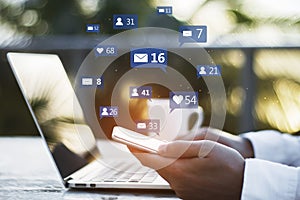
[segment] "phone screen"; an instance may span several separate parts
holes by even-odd
[[[146,136],[142,134],[136,132],[119,126],[115,126],[113,130],[112,137],[115,140],[124,144],[132,146],[141,150],[142,150],[153,153],[157,153],[158,151],[159,146],[163,144],[165,144],[168,142],[160,140],[154,137]]]

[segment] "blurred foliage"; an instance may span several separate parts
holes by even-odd
[[[287,17],[283,16],[271,17],[265,17],[249,15],[242,6],[243,0],[206,0],[190,15],[191,17],[185,22],[179,21],[172,16],[166,15],[155,15],[156,11],[151,0],[74,0],[66,0],[62,1],[58,0],[16,0],[11,2],[7,0],[0,0],[0,22],[6,23],[16,29],[18,33],[23,33],[31,35],[42,35],[47,34],[56,35],[73,35],[85,33],[85,24],[92,23],[100,23],[101,27],[101,32],[105,34],[112,34],[117,33],[121,30],[112,30],[112,18],[113,14],[137,14],[139,17],[139,27],[151,26],[156,27],[163,27],[178,30],[178,25],[188,22],[209,3],[218,2],[227,5],[227,15],[233,17],[236,28],[231,31],[235,31],[240,27],[256,27],[261,25],[272,24],[279,25],[282,27],[294,25],[299,27],[300,17]]]
[[[255,21],[248,16],[243,13],[240,12],[236,10],[228,10],[228,12],[233,14],[235,17],[237,25],[238,24],[245,24],[250,25],[254,23]]]
[[[94,23],[100,24],[101,28],[101,33],[110,35],[120,32],[112,29],[112,20],[113,14],[137,14],[139,17],[139,27],[163,27],[178,30],[178,26],[187,23],[191,23],[193,17],[206,6],[213,2],[218,2],[226,5],[227,16],[231,17],[234,28],[229,30],[234,33],[238,33],[269,25],[274,25],[284,33],[295,27],[300,31],[300,17],[280,16],[273,17],[267,16],[250,15],[242,8],[243,0],[207,0],[199,5],[186,21],[179,21],[175,17],[167,15],[155,15],[156,11],[152,4],[152,0],[66,0],[62,1],[58,0],[0,0],[0,21],[1,29],[11,29],[14,34],[20,34],[37,36],[44,35],[85,35],[85,24]],[[228,108],[228,114],[225,127],[229,131],[237,133],[240,128],[236,126],[241,117],[241,108],[243,105],[243,96],[242,91],[246,88],[240,88],[242,80],[240,75],[242,71],[243,62],[237,64],[234,62],[240,58],[226,52],[228,51],[223,49],[209,52],[216,63],[221,64],[224,70],[222,71],[225,85],[228,95],[228,101],[237,107],[232,110],[233,106]],[[263,79],[258,77],[257,82],[258,92],[257,96],[269,96],[268,92],[273,94],[273,82],[281,77],[270,77]],[[49,102],[46,98],[34,99],[33,107],[41,113],[46,110]],[[255,118],[256,113],[252,113],[256,128],[278,128],[267,122]],[[51,129],[51,126],[59,122],[71,122],[70,119],[60,118],[45,121],[45,128]],[[13,112],[11,107],[4,108],[10,111],[4,111],[7,119],[7,112],[12,116],[18,116],[18,111]],[[4,117],[0,116],[4,119],[0,121],[0,129],[2,124],[15,123],[10,119],[5,121]],[[26,120],[22,120],[24,125],[29,122]],[[11,105],[17,103],[12,101]]]
[[[51,148],[53,148],[53,145],[63,140],[63,133],[58,129],[67,126],[65,125],[81,124],[85,125],[84,121],[80,119],[75,119],[70,117],[64,116],[49,116],[49,109],[51,108],[50,103],[51,105],[50,97],[49,99],[50,95],[49,93],[45,93],[37,97],[30,99],[29,100],[33,113],[34,112],[41,129],[42,129],[44,136],[47,140]]]
[[[125,4],[123,0],[90,0],[86,1],[80,0],[66,0],[62,1],[58,0],[27,0],[24,4],[12,3],[8,3],[4,0],[0,0],[0,13],[1,21],[9,24],[13,27],[16,28],[19,33],[25,33],[31,35],[42,35],[46,34],[57,35],[68,35],[85,34],[85,24],[94,23],[100,23],[101,29],[101,33],[108,34],[118,33],[121,30],[112,30],[112,18],[113,14],[137,14],[139,17],[138,22],[140,27],[147,26],[163,27],[177,30],[177,28],[181,23],[171,16],[153,15],[157,11],[149,5],[151,1],[143,0],[128,0]]]

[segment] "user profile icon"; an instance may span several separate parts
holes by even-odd
[[[104,116],[108,116],[108,110],[105,106],[102,110],[102,111],[101,115]]]
[[[199,74],[202,75],[206,75],[207,73],[206,74],[206,69],[203,65],[200,69]]]
[[[112,19],[113,25],[113,29],[131,29],[138,28],[138,17],[137,15],[125,14],[116,14],[114,15],[113,16],[113,21]]]
[[[120,17],[119,16],[116,20],[116,21],[115,25],[118,26],[123,26],[122,18]]]
[[[138,97],[139,96],[138,91],[138,89],[137,88],[133,88],[132,90],[131,97]]]

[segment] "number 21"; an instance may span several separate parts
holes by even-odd
[[[209,74],[212,75],[218,75],[219,73],[218,72],[218,68],[216,67],[210,67],[210,71]]]

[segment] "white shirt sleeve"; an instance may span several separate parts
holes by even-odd
[[[242,192],[241,199],[244,200],[295,200],[300,199],[300,185],[298,184],[300,175],[300,168],[290,167],[286,165],[258,159],[246,159],[243,187]]]
[[[244,180],[241,200],[255,200],[272,199],[289,200],[300,199],[300,167],[294,167],[296,166],[300,166],[300,137],[291,136],[286,134],[282,134],[276,131],[258,131],[260,132],[255,132],[243,134],[242,137],[248,138],[252,143],[256,159],[246,159],[245,164]]]
[[[252,144],[254,152],[255,158],[271,161],[284,164],[291,166],[300,166],[300,137],[294,136],[287,134],[282,134],[276,131],[270,130],[265,130],[267,131],[262,131],[246,133],[241,135],[241,136],[250,140]]]

